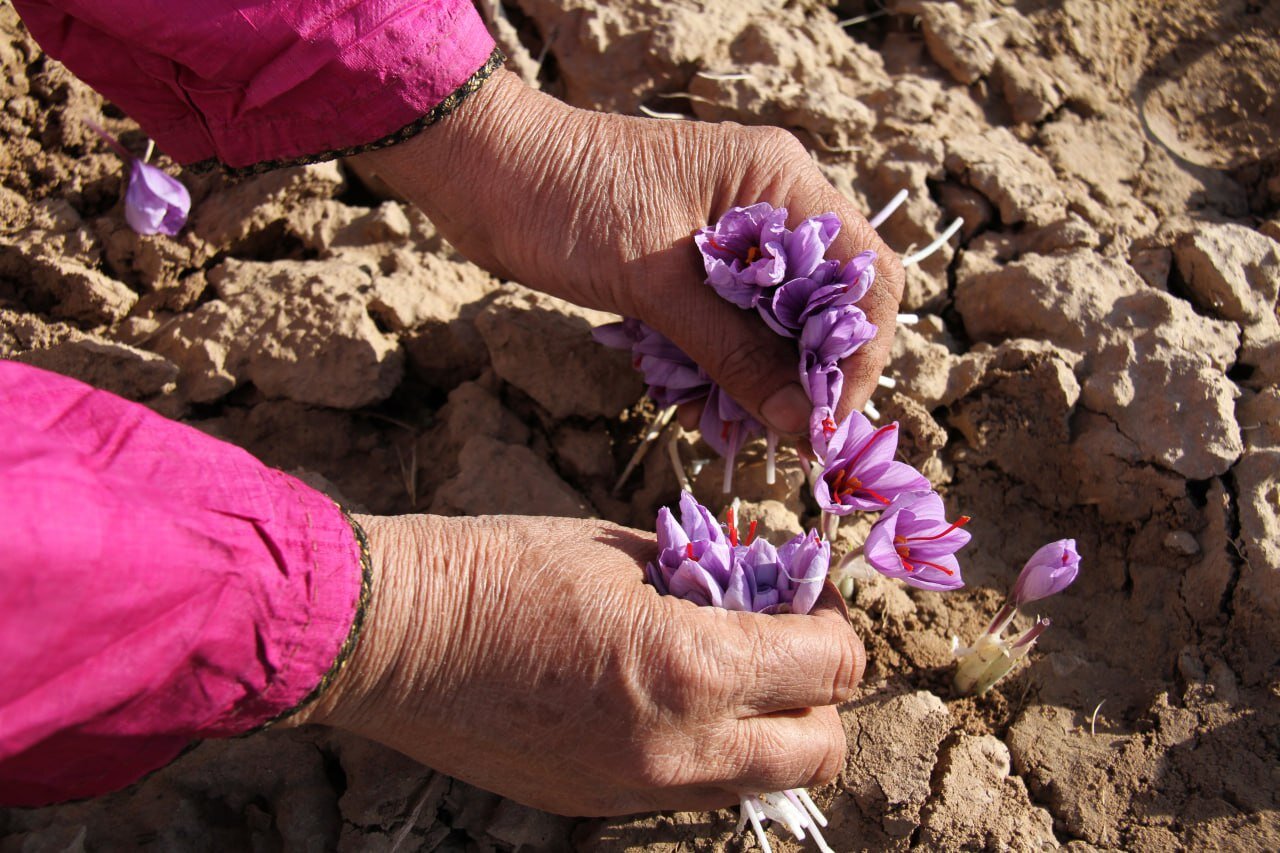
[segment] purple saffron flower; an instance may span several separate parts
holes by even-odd
[[[800,335],[800,347],[805,365],[835,365],[875,337],[878,328],[867,319],[861,309],[854,305],[841,306],[815,314],[806,321]]]
[[[708,283],[725,299],[742,308],[753,308],[766,290],[781,283],[786,275],[786,262],[784,245],[786,210],[762,202],[745,208],[735,207],[726,212],[714,226],[699,229],[693,237],[703,259]]]
[[[826,213],[803,220],[794,230],[784,231],[782,243],[786,265],[784,280],[788,280],[810,276],[824,259],[827,250],[841,229],[841,222],[834,213]]]
[[[780,585],[784,590],[784,595],[791,594],[790,609],[793,613],[806,614],[811,610],[820,594],[830,565],[830,544],[826,539],[821,539],[816,532],[799,535],[777,549],[780,572]]]
[[[189,192],[183,184],[163,171],[147,164],[138,159],[133,159],[125,200],[125,217],[129,225],[139,234],[148,235],[162,233],[171,236],[177,235],[186,222],[191,203]]]
[[[808,613],[818,597],[830,563],[830,545],[813,532],[799,536],[778,549],[756,536],[754,522],[742,542],[730,509],[726,533],[707,509],[686,492],[680,498],[680,524],[666,507],[659,509],[657,524],[659,553],[657,561],[647,565],[647,578],[660,592],[727,609],[765,613],[789,612]]]
[[[947,523],[941,498],[934,492],[918,491],[899,494],[885,511],[869,533],[864,546],[865,558],[875,569],[888,577],[901,579],[910,585],[925,589],[943,591],[963,587],[959,564],[953,554],[969,541],[970,535],[960,528],[971,519],[963,515],[954,523]]]
[[[778,612],[784,603],[783,592],[779,587],[780,570],[777,550],[764,539],[755,539],[748,545],[735,546],[735,564],[730,576],[722,606],[727,609],[753,612],[770,613]]]
[[[829,442],[839,427],[834,419],[834,411],[828,404],[814,407],[810,417],[809,428],[810,443],[818,461],[822,462],[826,459]]]
[[[1075,547],[1075,539],[1065,539],[1049,543],[1037,550],[1024,566],[1011,592],[1015,607],[1056,594],[1071,584],[1079,571],[1080,559]]]
[[[800,336],[800,359],[801,382],[815,408],[828,408],[833,410],[838,406],[843,384],[843,376],[838,363],[876,336],[877,327],[867,319],[862,311],[854,305],[842,305],[813,315],[806,322]]]
[[[788,280],[775,291],[770,299],[759,302],[757,308],[763,319],[776,333],[789,337],[796,337],[809,318],[826,309],[857,303],[864,297],[874,281],[875,271],[873,264],[876,257],[873,251],[865,251],[843,265],[837,260],[822,261],[809,275]]]
[[[814,496],[823,511],[840,516],[847,515],[856,510],[879,511],[890,505],[897,496],[905,492],[929,491],[929,481],[911,466],[894,460],[898,438],[897,422],[877,428],[861,413],[854,411],[839,425],[827,444],[823,472],[814,484]]]
[[[713,385],[707,398],[699,425],[704,440],[731,465],[740,447],[753,436],[763,432],[763,426],[717,385]]]
[[[657,562],[648,564],[646,574],[649,582],[662,592],[693,600],[702,605],[722,606],[723,592],[729,578],[734,558],[733,547],[710,512],[687,493],[682,493],[680,501],[681,519],[678,525],[667,507],[659,508],[657,523],[659,554]]]
[[[713,387],[710,377],[686,354],[668,339],[639,320],[627,318],[619,322],[594,328],[592,334],[597,342],[615,349],[631,350],[634,368],[641,372],[648,386],[647,394],[662,406],[677,405],[706,397]]]

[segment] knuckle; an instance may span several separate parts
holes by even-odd
[[[830,682],[832,686],[832,695],[835,702],[843,702],[850,699],[865,670],[866,658],[865,649],[860,639],[851,628],[844,628],[833,645],[834,653],[831,660],[832,669]]]
[[[803,144],[790,132],[782,128],[774,126],[762,126],[755,129],[759,140],[758,144],[761,150],[773,155],[781,162],[798,161],[812,163],[808,153]]]
[[[805,784],[812,785],[828,784],[841,773],[846,763],[847,749],[847,739],[839,716],[833,707],[817,710],[815,715],[821,722],[821,736],[815,738],[815,743],[822,743],[821,751],[816,754],[815,762]]]
[[[732,782],[747,781],[771,791],[791,788],[803,774],[803,757],[797,755],[796,750],[782,740],[774,727],[760,726],[750,727],[740,726],[732,744],[730,754],[738,759],[732,770],[735,778],[727,780]]]
[[[727,691],[731,680],[713,656],[704,653],[692,644],[676,644],[663,659],[663,680],[658,698],[660,705],[667,710],[681,716],[703,715],[718,708]]]

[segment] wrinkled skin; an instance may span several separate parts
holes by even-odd
[[[783,434],[800,435],[808,428],[809,404],[798,382],[795,345],[770,332],[757,315],[730,305],[703,283],[705,273],[691,235],[730,208],[765,201],[788,208],[790,228],[811,216],[834,211],[844,224],[828,255],[846,260],[869,248],[878,254],[876,283],[859,304],[881,333],[842,365],[847,379],[838,417],[867,401],[889,353],[904,276],[900,262],[847,200],[825,180],[802,145],[783,129],[636,118],[577,110],[525,86],[516,76],[501,70],[451,116],[408,142],[364,155],[372,169],[425,210],[447,239],[464,255],[494,273],[579,304],[639,318],[675,342],[756,418]]]
[[[844,765],[845,736],[833,703],[849,699],[863,671],[863,648],[847,622],[841,598],[829,584],[812,615],[773,616],[725,611],[662,595],[642,581],[644,563],[657,553],[654,538],[603,522],[568,519],[492,517],[462,519],[406,515],[398,518],[359,517],[370,537],[375,579],[374,597],[362,640],[328,692],[292,722],[325,722],[382,742],[441,771],[534,807],[574,815],[607,815],[659,809],[713,809],[737,802],[737,792],[771,791],[830,781]]]
[[[846,741],[833,704],[849,697],[862,673],[863,648],[843,616],[843,603],[831,588],[810,615],[769,616],[723,611],[660,595],[643,581],[643,565],[657,554],[652,538],[599,522],[525,518],[450,519],[418,516],[364,519],[376,554],[375,599],[363,639],[329,692],[294,722],[325,722],[379,740],[435,768],[532,806],[568,814],[617,814],[656,809],[703,809],[732,804],[740,793],[772,791],[829,780],[843,765]],[[829,254],[846,259],[868,248],[878,252],[877,284],[860,303],[881,334],[846,362],[843,410],[866,402],[887,356],[903,279],[901,266],[861,217],[822,177],[800,144],[781,130],[627,118],[571,109],[500,71],[452,115],[407,142],[363,155],[364,164],[419,206],[461,253],[494,273],[577,303],[641,319],[675,342],[758,419],[784,434],[804,434],[812,408],[800,385],[796,344],[771,333],[756,313],[731,306],[709,288],[691,235],[731,207],[763,201],[788,208],[792,228],[808,216],[834,211],[845,224]]]

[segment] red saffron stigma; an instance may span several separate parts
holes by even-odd
[[[954,572],[947,568],[938,564],[917,559],[917,564],[929,567],[942,572],[949,576],[953,576]],[[915,567],[908,567],[908,571],[912,571]],[[904,560],[904,566],[907,566],[907,562]]]
[[[931,541],[939,539],[945,536],[954,530],[962,527],[972,519],[967,516],[960,516],[955,522],[939,533],[926,537],[908,537],[907,541]]]
[[[697,559],[694,552],[693,542],[686,543],[686,550],[685,548],[687,558],[696,562]]]
[[[820,423],[825,433],[832,434],[838,429],[837,425],[831,417],[827,417]]]
[[[739,543],[735,514],[732,505],[726,511],[727,530],[729,539],[732,546],[737,547]]]
[[[744,544],[749,545],[753,542],[756,536],[758,523],[757,520],[752,520],[749,525],[747,537]]]
[[[882,434],[892,430],[896,430],[898,425],[896,422],[884,426],[876,430],[858,450],[847,464],[850,469],[854,466],[859,459],[863,455],[872,447]]]

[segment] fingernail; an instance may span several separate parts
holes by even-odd
[[[792,383],[775,392],[762,405],[761,414],[767,426],[776,432],[791,435],[802,434],[807,428],[812,405],[800,383]]]

